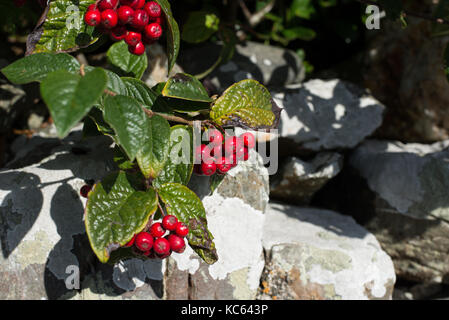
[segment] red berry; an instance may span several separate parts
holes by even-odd
[[[133,18],[134,14],[134,10],[131,7],[127,6],[120,6],[118,9],[118,19],[121,24],[126,24],[131,22]]]
[[[203,162],[201,165],[201,169],[204,175],[209,176],[213,175],[216,171],[216,164],[214,163],[207,163]]]
[[[204,144],[202,144],[196,148],[195,153],[195,158],[196,162],[202,162],[211,163],[212,161],[211,148]]]
[[[137,10],[135,10],[132,20],[130,23],[133,27],[138,29],[142,29],[147,25],[149,21],[149,17],[147,12],[145,10],[139,9]]]
[[[253,134],[249,132],[247,132],[240,135],[240,138],[243,142],[244,146],[248,148],[249,149],[251,149],[255,147],[256,142],[255,138]]]
[[[164,259],[170,256],[171,254],[171,249],[169,252],[163,255],[156,254],[156,257],[160,259]]]
[[[93,186],[88,185],[84,185],[80,190],[80,195],[85,198],[89,197],[88,196],[88,193],[91,191],[92,187]]]
[[[236,154],[232,154],[226,157],[229,159],[227,160],[230,164],[231,162],[231,168],[235,168],[233,167],[237,166],[238,162],[236,156]]]
[[[143,8],[145,4],[145,0],[132,0],[130,6],[135,9],[139,9]]]
[[[129,52],[135,55],[142,55],[145,51],[145,46],[141,41],[134,46],[128,46],[128,48]]]
[[[242,145],[238,146],[238,147],[235,152],[235,154],[237,161],[243,160],[245,156],[245,152],[246,152],[246,156],[248,155],[248,151],[246,147]]]
[[[178,225],[177,223],[175,231],[178,236],[183,237],[187,236],[189,232],[187,225],[182,222],[178,222]]]
[[[217,161],[216,166],[219,173],[224,174],[229,171],[232,167],[232,164],[230,159],[225,157],[222,157]]]
[[[180,253],[184,251],[185,249],[185,243],[184,239],[179,236],[175,234],[170,234],[168,237],[168,241],[171,248],[174,252]]]
[[[247,148],[245,148],[244,153],[243,160],[246,161],[249,159],[249,149]]]
[[[231,136],[225,139],[225,151],[227,156],[228,156],[235,153],[238,148],[243,145],[243,143],[240,139],[235,136]]]
[[[153,245],[153,238],[150,233],[144,232],[139,232],[141,233],[137,234],[135,241],[135,246],[141,251],[147,251],[151,249]]]
[[[94,2],[94,4],[89,5],[87,9],[87,12],[97,10],[97,6]]]
[[[141,33],[132,31],[129,31],[125,36],[124,40],[126,41],[124,42],[130,46],[136,46],[140,41],[141,43],[141,37],[142,39]]]
[[[158,222],[159,223],[154,223],[150,228],[150,233],[153,237],[158,238],[162,237],[165,233],[166,232],[162,226],[162,224]]]
[[[127,34],[127,30],[125,26],[117,26],[111,30],[110,35],[111,39],[115,41],[119,41],[124,40]]]
[[[214,145],[221,145],[223,141],[223,136],[219,130],[215,129],[209,129],[207,132],[208,138],[210,143]]]
[[[102,0],[98,3],[98,7],[101,11],[109,9],[115,9],[117,5],[118,1],[119,0]]]
[[[94,10],[86,12],[84,19],[85,23],[90,26],[96,26],[100,24],[102,19],[101,14],[102,13],[98,10]]]
[[[118,17],[116,12],[112,9],[107,9],[101,12],[101,18],[103,26],[108,29],[112,29],[113,28],[117,25],[118,21]]]
[[[148,24],[145,28],[145,33],[148,38],[153,39],[157,39],[161,37],[162,33],[162,27],[158,23],[152,23]]]
[[[159,255],[164,255],[170,252],[170,245],[168,240],[163,238],[159,238],[155,240],[153,247],[154,252]]]
[[[151,255],[155,256],[154,255],[153,249],[152,251],[151,249],[143,252],[141,252],[141,254],[150,258],[151,258]]]
[[[173,215],[167,215],[163,217],[162,221],[162,225],[166,230],[173,231],[176,229],[176,226],[178,222],[178,219]]]
[[[161,16],[161,8],[159,4],[157,2],[153,1],[150,1],[145,4],[144,8],[147,12],[151,19],[152,18],[157,18]]]
[[[134,244],[136,237],[136,235],[134,235],[132,239],[127,243],[123,246],[125,247],[130,247]]]
[[[223,154],[223,145],[221,144],[217,145],[216,145],[211,148],[211,156],[216,159],[220,159]],[[209,145],[209,149],[211,146],[212,145]]]

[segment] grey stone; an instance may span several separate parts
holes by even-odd
[[[364,224],[367,229],[374,233],[386,251],[393,259],[397,275],[407,280],[423,282],[449,283],[449,256],[448,252],[449,242],[449,204],[447,196],[449,190],[447,161],[449,154],[447,149],[449,141],[429,145],[413,144],[405,144],[398,142],[373,140],[364,142],[354,153],[350,159],[351,166],[357,175],[365,182],[365,186],[359,186],[348,191],[358,200],[369,213],[369,217]],[[353,186],[353,181],[347,184]]]
[[[168,59],[164,49],[160,44],[154,42],[146,51],[148,59],[148,67],[143,74],[142,79],[148,86],[152,87],[158,83],[167,81],[169,76],[173,76],[177,73],[183,72],[183,69],[176,62],[172,70],[168,74]]]
[[[307,82],[297,89],[272,92],[273,98],[278,105],[283,108],[279,129],[279,136],[283,143],[287,143],[290,153],[299,153],[307,151],[318,152],[316,151],[353,148],[371,134],[381,125],[384,106],[378,101],[358,87],[352,84],[337,79],[325,80],[314,79]]]
[[[305,69],[300,58],[293,51],[284,49],[279,47],[269,46],[254,42],[249,41],[242,45],[237,45],[233,58],[228,62],[217,67],[207,78],[216,88],[220,93],[228,87],[236,82],[245,79],[254,79],[270,87],[282,87],[289,84],[293,84],[301,82],[305,76]],[[201,46],[197,46],[183,50],[178,61],[181,66],[187,73],[194,74],[198,74],[202,73],[211,67],[218,58],[221,50],[221,46],[216,44],[209,43]]]
[[[379,243],[374,236],[358,224],[350,217],[341,215],[332,211],[292,206],[270,203],[270,209],[267,210],[264,228],[263,245],[268,258],[262,278],[262,287],[258,298],[293,299],[391,299],[395,278],[393,264],[390,258],[381,248]]]
[[[326,183],[340,172],[343,164],[343,156],[337,153],[323,152],[317,154],[311,161],[303,161],[296,157],[289,157],[285,162],[278,176],[274,178],[270,185],[270,197],[282,200],[290,203],[301,204],[309,204],[311,199],[315,193],[323,187]]]

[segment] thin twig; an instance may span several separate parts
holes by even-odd
[[[165,216],[166,216],[166,214],[162,208],[162,207],[159,201],[158,200],[158,204],[159,210],[160,210],[162,215]]]
[[[255,13],[253,14],[251,13],[246,5],[243,0],[239,0],[239,4],[247,20],[251,27],[255,27],[256,26],[263,20],[264,16],[272,10],[274,6],[275,2],[275,0],[273,0],[268,3],[261,9]]]
[[[402,16],[405,17],[409,16],[427,20],[441,24],[445,24],[449,25],[449,21],[445,19],[441,18],[436,18],[429,14],[421,13],[408,10],[403,10]],[[370,0],[355,0],[358,2],[368,5],[374,5],[380,7],[384,9],[380,4],[374,1]]]

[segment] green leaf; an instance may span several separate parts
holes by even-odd
[[[282,33],[285,38],[290,41],[293,40],[298,39],[302,40],[307,41],[313,40],[316,36],[316,32],[313,30],[309,28],[299,26],[283,30]]]
[[[132,54],[128,51],[128,46],[123,40],[112,45],[107,52],[107,57],[110,64],[117,67],[126,74],[136,78],[140,79],[148,66],[148,61],[146,53],[140,56]]]
[[[209,96],[206,90],[199,80],[193,76],[185,73],[179,73],[174,76],[169,78],[164,87],[162,91],[162,96],[168,97],[187,100],[191,101],[208,102],[212,102],[212,100]]]
[[[165,15],[167,39],[167,46],[168,68],[168,72],[169,74],[174,65],[176,61],[179,52],[180,44],[180,34],[178,25],[174,18],[171,10],[170,3],[166,0],[154,0],[159,3]]]
[[[105,98],[104,118],[114,130],[118,141],[120,145],[125,151],[131,161],[135,159],[136,155],[143,145],[147,130],[147,117],[138,102],[132,98],[120,95],[115,96],[109,96]]]
[[[92,27],[86,25],[83,19],[89,5],[96,2],[93,0],[54,0],[49,3],[49,10],[46,15],[43,24],[38,26],[28,38],[27,49],[27,53],[52,52],[72,52],[90,45],[98,40],[100,33]]]
[[[311,0],[293,0],[290,8],[291,8],[293,14],[299,18],[310,19],[313,14],[315,13],[315,9]]]
[[[118,145],[115,145],[114,149],[113,150],[114,154],[113,156],[113,160],[117,165],[120,169],[125,170],[134,168],[134,162],[130,161],[127,156]]]
[[[205,41],[211,37],[218,29],[220,20],[215,14],[204,11],[194,11],[189,14],[189,16],[187,20],[183,27],[182,36],[182,40],[191,43],[199,43]]]
[[[269,92],[265,87],[255,80],[243,80],[233,85],[226,90],[221,97],[217,99],[212,107],[210,118],[220,125],[230,125],[253,129],[272,128],[277,125],[278,120],[276,107]]]
[[[168,157],[170,137],[170,125],[165,119],[158,115],[155,115],[150,118],[147,118],[147,124],[145,128],[145,132],[141,139],[142,141],[142,146],[136,155],[136,158],[141,171],[146,178],[156,178],[164,167]]]
[[[192,248],[206,263],[211,264],[215,263],[218,259],[213,236],[207,228],[207,222],[205,210],[203,204],[196,194],[185,186],[177,183],[168,183],[163,185],[157,190],[160,197],[165,204],[165,207],[168,214],[174,215],[181,221],[188,225],[190,231],[187,237],[189,244]]]
[[[122,80],[124,84],[124,90],[126,91],[126,95],[133,98],[148,109],[152,109],[153,104],[154,104],[158,97],[158,95],[154,92],[143,82],[137,79],[124,77],[123,76]]]
[[[121,172],[110,174],[101,182],[95,185],[89,195],[86,207],[85,220],[86,230],[92,249],[100,261],[104,263],[108,261],[111,252],[130,241],[134,235],[144,229],[151,215],[156,211],[158,201],[156,193],[152,188],[145,191],[140,191],[142,187],[137,176],[133,176],[121,171]]]
[[[159,187],[165,183],[174,182],[185,185],[189,182],[193,168],[193,154],[191,147],[193,144],[193,135],[191,126],[177,125],[172,127],[171,126],[170,141],[169,146],[168,159],[163,169],[153,182],[154,187]]]
[[[106,121],[104,120],[103,113],[99,108],[93,107],[88,114],[88,118],[93,122],[96,127],[97,131],[105,135],[111,136],[115,141],[116,139],[114,131]]]
[[[58,134],[61,138],[65,137],[73,126],[74,126],[86,115],[94,104],[98,101],[106,87],[107,77],[104,70],[97,68],[92,71],[86,73],[84,77],[61,70],[50,73],[42,82],[40,88],[42,97],[49,109],[57,130]]]
[[[57,54],[45,53],[40,53],[27,56],[16,61],[1,70],[8,80],[15,84],[24,84],[36,81],[40,82],[50,73],[59,70],[65,70],[74,73],[79,72],[80,68],[80,65],[74,57],[64,53]]]

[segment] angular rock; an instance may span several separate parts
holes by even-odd
[[[303,161],[296,157],[289,157],[282,168],[278,177],[274,178],[270,186],[270,197],[282,200],[290,203],[301,204],[309,204],[311,199],[315,193],[323,187],[327,182],[338,174],[342,167],[343,157],[337,153],[322,152],[318,154],[310,161]]]
[[[398,140],[406,142],[434,142],[449,138],[449,114],[446,107],[449,102],[449,84],[442,66],[444,62],[444,51],[449,41],[448,35],[433,36],[439,32],[435,31],[434,24],[430,21],[408,17],[407,28],[401,28],[401,22],[382,21],[382,27],[370,43],[365,56],[365,67],[361,73],[364,79],[364,86],[370,89],[374,96],[386,105],[385,121],[376,134],[377,138]],[[412,3],[416,8],[411,10],[415,12],[432,11],[432,6],[438,2],[428,3],[420,1]]]
[[[305,69],[300,58],[292,51],[277,47],[264,45],[259,43],[249,41],[242,45],[237,45],[233,58],[228,62],[217,67],[211,74],[206,77],[207,81],[214,85],[218,93],[220,93],[233,84],[244,79],[254,79],[270,87],[282,87],[289,84],[301,83],[305,76]],[[221,46],[216,44],[210,43],[183,50],[178,60],[178,62],[186,72],[194,75],[202,73],[211,67],[218,58],[221,50]]]
[[[421,282],[449,283],[449,222],[449,201],[447,196],[449,188],[449,169],[447,165],[449,140],[430,145],[412,144],[404,144],[399,142],[371,140],[363,143],[349,159],[354,172],[345,179],[347,185],[353,187],[346,190],[358,202],[348,204],[347,212],[358,210],[366,210],[366,216],[360,218],[366,228],[375,234],[381,244],[394,261],[397,275],[405,279]],[[354,183],[359,179],[364,183]]]
[[[326,210],[307,208],[270,203],[270,207],[265,214],[266,218],[264,228],[263,245],[267,255],[267,263],[262,278],[262,287],[259,295],[260,299],[372,299],[391,299],[395,278],[393,264],[390,258],[381,248],[376,238],[365,229],[359,225],[350,217]]]
[[[314,79],[307,82],[297,89],[272,92],[274,100],[282,109],[279,129],[280,147],[288,150],[289,155],[307,152],[315,152],[324,150],[345,149],[354,147],[375,131],[381,125],[384,107],[381,103],[361,89],[352,84],[337,79],[329,80]]]

